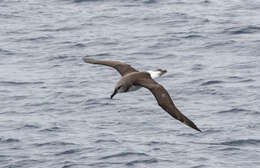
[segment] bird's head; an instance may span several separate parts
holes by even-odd
[[[126,92],[128,91],[128,87],[126,85],[122,84],[118,84],[115,88],[113,94],[109,97],[112,99],[117,93],[121,93]]]
[[[156,70],[160,72],[159,76],[160,75],[161,76],[166,73],[167,73],[167,70],[159,69]]]

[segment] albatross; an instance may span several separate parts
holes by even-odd
[[[140,72],[138,71],[130,65],[119,61],[98,60],[85,57],[83,59],[84,62],[92,64],[98,64],[107,66],[111,67],[115,69],[120,73],[121,77],[121,78],[117,83],[115,87],[114,91],[110,97],[111,99],[118,93],[120,93],[137,90],[142,87],[146,88],[151,91],[151,92],[154,96],[156,99],[159,106],[173,117],[188,126],[198,131],[201,131],[193,122],[180,112],[173,102],[169,94],[165,88],[153,79],[159,77],[167,72],[168,71],[159,69],[155,71]]]

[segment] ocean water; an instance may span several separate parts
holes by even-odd
[[[210,168],[220,167],[227,168],[253,168],[260,167],[260,26],[260,3],[256,1],[232,0],[228,1],[206,0],[193,1],[185,0],[51,0],[44,1],[35,0],[1,0],[0,6],[0,168],[84,168],[88,167],[99,168]],[[151,93],[145,89],[134,92],[116,95],[112,101],[109,97],[121,75],[109,67],[87,64],[82,61],[85,56],[96,59],[119,60],[130,64],[141,71],[151,70],[161,68],[169,71],[157,81],[167,89],[177,107],[203,131],[197,132],[172,118],[160,108]]]

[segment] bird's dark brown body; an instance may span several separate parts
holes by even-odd
[[[115,68],[122,76],[121,78],[116,85],[115,89],[111,97],[112,98],[119,92],[127,92],[130,87],[134,85],[143,87],[149,89],[155,97],[159,105],[160,106],[173,117],[178,120],[194,129],[195,129],[200,132],[200,129],[190,120],[180,112],[174,104],[170,96],[164,87],[152,79],[149,73],[145,72],[139,72],[133,68],[129,65],[118,61],[103,61],[86,58],[82,59],[88,63],[106,65]]]

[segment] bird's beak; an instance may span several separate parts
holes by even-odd
[[[165,74],[166,72],[167,74],[167,70],[161,70],[160,75],[161,76]]]
[[[163,70],[162,73],[162,75],[168,72],[166,71],[168,70]]]
[[[115,89],[113,93],[110,97],[111,99],[117,94],[118,90],[119,89]]]

